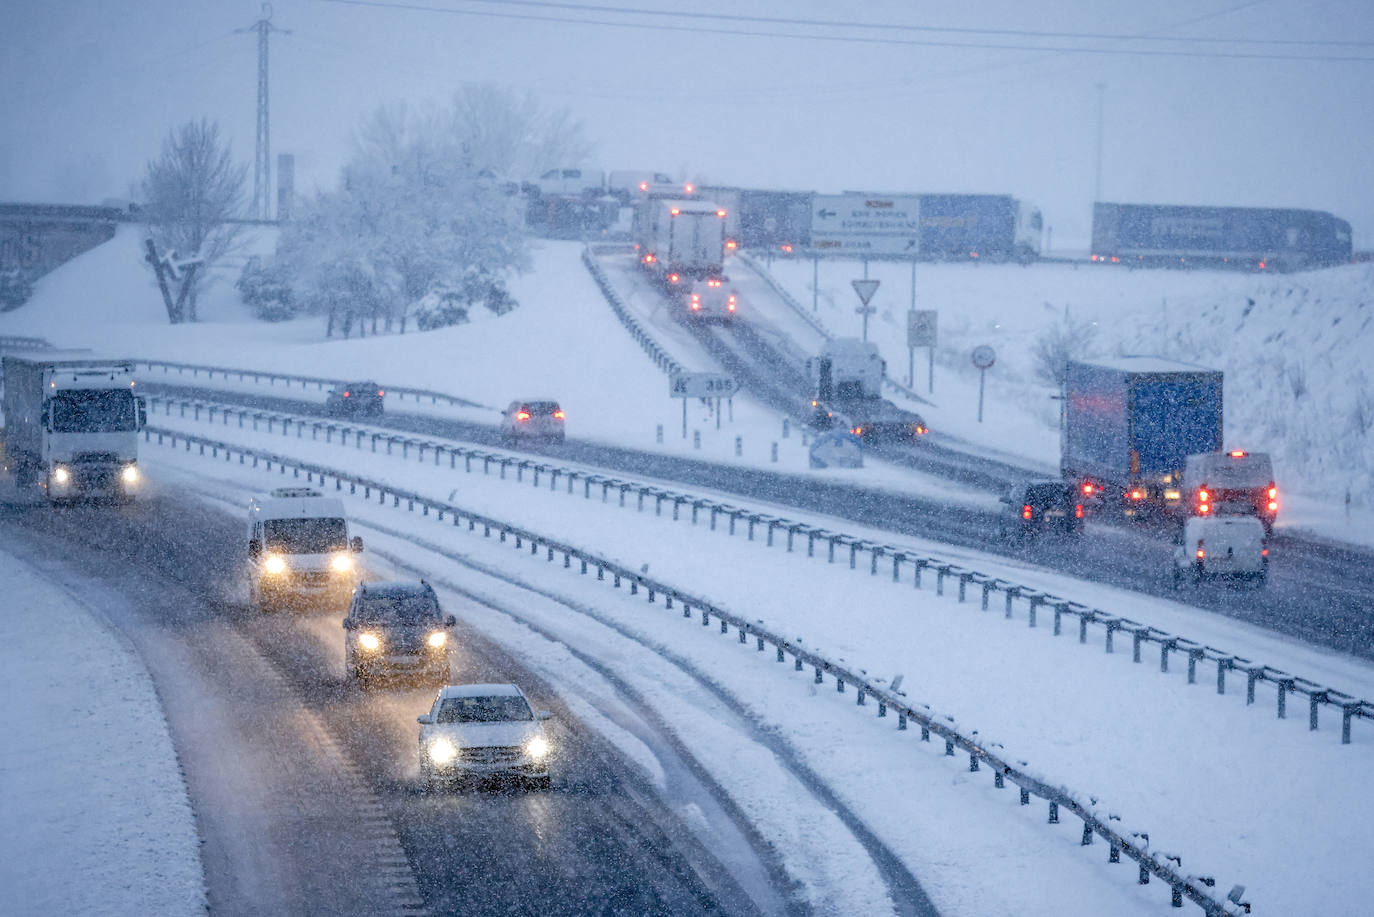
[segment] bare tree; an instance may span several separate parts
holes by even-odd
[[[171,321],[196,321],[197,297],[211,268],[232,250],[242,226],[225,222],[242,212],[246,165],[234,163],[228,144],[222,142],[216,123],[204,119],[186,122],[168,133],[160,157],[149,162],[142,183],[145,219],[154,242],[163,253],[175,252],[178,260],[198,259],[198,268],[189,274],[185,282],[189,284],[184,314],[170,314]]]
[[[487,169],[514,179],[533,178],[549,168],[580,165],[590,156],[593,146],[585,137],[582,125],[567,108],[547,110],[533,93],[519,94],[507,87],[491,84],[466,84],[455,93],[449,114],[449,128],[452,139],[464,153],[468,165],[477,170]]]

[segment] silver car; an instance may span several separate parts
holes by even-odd
[[[468,776],[510,776],[526,778],[539,788],[548,789],[551,782],[549,763],[553,750],[542,723],[553,716],[547,711],[534,712],[522,690],[514,684],[468,684],[446,686],[440,690],[429,713],[420,716],[419,750],[421,779],[427,789],[436,788],[441,782]]]
[[[509,441],[524,439],[545,439],[562,443],[565,437],[565,414],[558,402],[550,399],[514,400],[502,414],[501,430],[503,438]]]

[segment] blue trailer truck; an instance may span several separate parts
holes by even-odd
[[[1139,517],[1159,516],[1184,517],[1190,509],[1182,491],[1182,478],[1188,456],[1220,451],[1223,440],[1223,372],[1151,356],[1124,356],[1093,362],[1068,361],[1065,370],[1060,474],[1079,489],[1086,511],[1106,510]]]

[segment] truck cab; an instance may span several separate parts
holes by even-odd
[[[265,613],[295,603],[313,603],[343,608],[360,580],[362,539],[350,536],[342,502],[311,488],[287,487],[251,498],[248,514],[248,567],[252,603]]]

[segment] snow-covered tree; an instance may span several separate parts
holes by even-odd
[[[303,205],[299,218],[284,228],[276,259],[289,276],[298,302],[306,309],[328,314],[346,334],[354,322],[403,329],[412,309],[431,293],[467,289],[473,276],[483,278],[485,293],[448,298],[448,302],[479,302],[500,313],[515,305],[500,278],[528,264],[522,209],[496,176],[512,163],[535,160],[555,149],[566,149],[581,129],[562,114],[547,115],[537,104],[504,92],[482,87],[461,91],[451,109],[416,112],[398,104],[381,108],[364,120],[357,132],[354,155],[345,170],[342,186]],[[436,313],[425,318],[426,324],[441,320]],[[443,316],[457,318],[451,308]]]
[[[197,293],[202,289],[211,268],[233,248],[241,226],[225,222],[241,213],[246,166],[234,162],[228,144],[221,141],[217,123],[203,119],[190,121],[172,130],[164,142],[161,155],[148,163],[142,183],[144,220],[159,251],[176,255],[177,260],[199,259],[198,268],[190,274],[184,315],[172,315],[172,320],[196,320]]]

